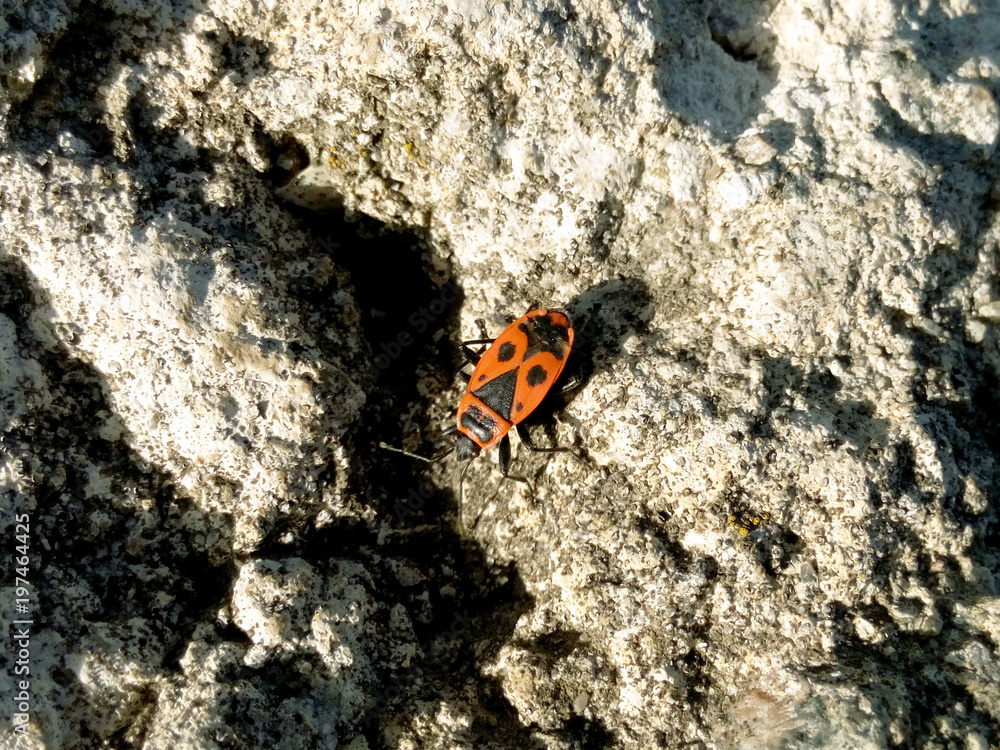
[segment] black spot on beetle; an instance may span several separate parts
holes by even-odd
[[[474,405],[471,405],[461,417],[460,424],[467,430],[478,440],[480,444],[484,444],[492,438],[496,422]]]
[[[518,412],[522,411],[523,409],[523,403],[519,402],[518,402],[515,407]]]
[[[506,362],[511,360],[514,356],[516,352],[516,346],[509,342],[505,342],[498,348],[498,362]]]
[[[483,374],[479,376],[478,381],[479,382],[481,382],[485,380],[487,376],[485,375],[487,374]]]
[[[569,347],[569,332],[567,327],[556,323],[550,314],[531,317],[519,326],[519,330],[524,333],[528,340],[528,346],[522,358],[526,362],[541,352],[548,352],[560,360],[564,359]]]
[[[548,377],[547,372],[542,365],[535,365],[528,370],[527,379],[528,386],[534,387],[544,383]]]

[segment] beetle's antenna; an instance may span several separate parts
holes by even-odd
[[[454,446],[450,447],[444,451],[432,457],[427,457],[398,448],[391,446],[384,442],[379,441],[379,447],[385,450],[407,456],[428,463],[434,463],[448,456],[455,450]]]
[[[391,446],[384,442],[380,441],[379,443],[379,447],[385,450],[403,455],[426,462],[430,462],[432,460],[424,456],[406,451],[402,449]]]

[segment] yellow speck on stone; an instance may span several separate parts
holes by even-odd
[[[742,535],[745,535],[749,533],[749,529],[748,529],[744,527],[740,527],[738,532]]]
[[[405,148],[407,152],[412,152],[414,148],[414,144],[411,142],[409,142],[405,144]]]

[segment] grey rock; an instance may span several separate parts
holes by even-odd
[[[985,748],[1000,745],[1000,593],[996,579],[1000,426],[998,331],[1000,18],[988,4],[711,2],[417,5],[390,0],[381,4],[43,2],[4,10],[0,30],[0,483],[3,529],[30,561],[4,570],[9,601],[28,601],[30,675],[0,674],[3,695],[30,694],[10,747],[274,748]],[[583,384],[544,410],[535,441],[573,446],[575,454],[516,454],[515,472],[531,483],[502,482],[489,455],[463,474],[464,534],[456,521],[460,465],[428,465],[377,449],[380,441],[427,455],[438,449],[463,387],[452,378],[458,340],[496,332],[533,304],[566,309],[577,327],[570,367]]]

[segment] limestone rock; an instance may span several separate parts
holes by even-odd
[[[998,318],[1000,18],[987,4],[870,2],[478,3],[342,2],[77,4],[53,0],[5,10],[0,27],[0,481],[8,539],[26,513],[31,677],[23,747],[672,748],[990,747],[1000,743],[997,636]],[[453,378],[460,340],[496,331],[533,304],[566,309],[578,328],[570,366],[583,385],[545,408],[535,442],[573,445],[579,456],[518,453],[514,469],[532,484],[502,482],[487,456],[463,475],[465,534],[459,532],[455,464],[424,465],[377,449],[378,442],[433,453],[462,391]],[[18,690],[14,675],[1,675],[4,696]]]

